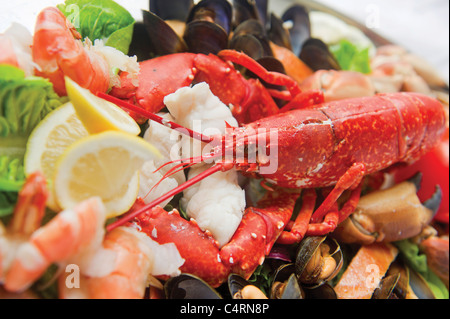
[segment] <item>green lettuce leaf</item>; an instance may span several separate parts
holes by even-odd
[[[106,45],[113,47],[127,55],[132,38],[133,32],[134,19],[128,11],[112,0],[68,0],[64,3],[57,6],[80,33],[83,39],[87,37],[93,42],[97,39],[102,39]]]
[[[365,48],[361,49],[347,40],[342,40],[339,44],[331,46],[330,50],[335,57],[339,64],[342,70],[354,71],[362,73],[367,74],[371,73],[370,60],[369,52],[369,48]]]
[[[417,245],[406,239],[406,240],[399,241],[394,243],[404,258],[406,262],[410,267],[424,278],[434,295],[438,299],[449,299],[449,293],[444,283],[440,280],[438,276],[431,271],[427,264],[427,258],[425,254],[421,254]]]
[[[16,194],[22,186],[25,179],[23,164],[23,160],[26,148],[26,144],[29,136],[38,123],[50,112],[65,102],[68,98],[61,98],[53,91],[53,86],[48,80],[38,77],[26,77],[23,71],[15,67],[8,65],[0,65],[0,216],[10,214],[15,202]]]

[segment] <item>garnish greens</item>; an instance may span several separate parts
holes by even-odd
[[[438,299],[449,299],[449,293],[444,283],[440,280],[438,276],[433,273],[427,264],[427,258],[425,254],[421,254],[418,246],[407,239],[395,242],[395,245],[399,250],[403,257],[405,261],[410,267],[424,278],[437,300]]]
[[[132,38],[134,25],[135,20],[127,10],[112,0],[68,0],[64,3],[57,6],[61,11],[80,33],[83,39],[88,38],[93,42],[97,39],[102,39],[105,45],[115,48],[127,55]]]
[[[17,193],[23,185],[25,178],[23,166],[23,160],[29,135],[37,124],[50,112],[63,103],[66,99],[60,97],[54,92],[52,84],[48,80],[38,77],[26,77],[23,71],[13,66],[7,65],[0,65],[0,217],[8,215],[12,212],[14,206],[17,199]]]
[[[330,46],[330,50],[338,62],[342,70],[353,71],[359,72],[365,74],[371,73],[370,60],[369,52],[369,48],[365,48],[361,49],[349,41],[347,40],[341,40],[339,44],[334,45]]]

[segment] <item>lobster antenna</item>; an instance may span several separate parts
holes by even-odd
[[[134,112],[140,115],[158,123],[172,129],[179,129],[180,132],[193,138],[201,141],[207,143],[213,142],[213,138],[194,131],[176,123],[172,121],[169,121],[153,113],[122,100],[102,92],[97,92],[97,96],[103,99],[113,103],[121,107]]]
[[[158,167],[153,173],[155,173],[159,171],[168,165],[174,164],[178,162],[182,162],[193,163],[195,164],[203,162],[206,159],[213,159],[217,157],[221,156],[221,153],[217,153],[219,154],[214,154],[202,155],[195,157],[191,157],[182,159],[178,159],[167,162]],[[173,170],[173,169],[174,168],[170,169]],[[179,165],[181,164],[176,164]]]
[[[161,184],[162,181],[174,175],[179,172],[184,171],[184,170],[193,166],[197,164],[197,163],[193,162],[195,163],[182,163],[178,164],[172,168],[151,188],[144,197],[145,198],[157,187]]]
[[[135,211],[128,214],[108,225],[106,229],[108,232],[118,227],[123,225],[143,213],[158,205],[168,199],[174,196],[200,181],[209,176],[223,169],[222,165],[218,164],[211,167],[205,170],[205,171],[175,188],[159,198]]]

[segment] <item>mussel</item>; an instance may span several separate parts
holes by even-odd
[[[343,264],[343,255],[338,243],[333,239],[326,237],[311,236],[304,239],[300,244],[297,251],[295,263],[295,272],[301,284],[310,287],[317,287],[334,278],[340,270]]]
[[[246,21],[251,19],[258,20],[265,26],[265,18],[267,7],[267,0],[257,0],[259,1],[251,0],[233,0],[233,26],[236,27],[242,23]],[[257,8],[260,7],[261,9]]]
[[[331,238],[314,236],[305,238],[299,245],[296,251],[294,263],[286,263],[278,267],[273,276],[270,297],[274,299],[336,299],[337,296],[333,288],[329,283],[337,274],[341,269],[343,262],[343,254],[337,242]]]
[[[211,53],[215,54],[224,49],[228,48],[228,38],[231,31],[232,15],[232,8],[230,3],[225,0],[204,0],[197,3],[190,11],[186,23],[186,28],[183,37],[189,48],[190,52],[207,54]]]
[[[128,55],[136,55],[139,61],[141,61],[163,55],[188,51],[187,45],[166,22],[155,14],[146,10],[142,10],[143,18],[143,22],[136,22],[134,26],[134,32]]]
[[[259,43],[263,49],[262,54],[260,57],[273,56],[266,30],[259,20],[253,19],[242,22],[234,31],[233,38],[232,36],[231,40],[230,48],[237,49],[234,45],[240,38],[246,36],[250,35],[254,37]],[[251,56],[255,59],[259,58],[250,54],[252,53],[246,50],[245,46],[241,46],[244,52],[249,52],[250,56]]]
[[[305,294],[297,279],[297,277],[295,274],[295,266],[292,262],[281,266],[277,269],[273,277],[273,281],[270,293],[270,299],[305,299]]]
[[[291,7],[283,14],[281,19],[286,23],[287,22],[290,24],[289,31],[291,42],[292,51],[298,56],[299,56],[305,41],[311,37],[311,24],[309,16],[309,13],[305,7],[301,5],[295,5]]]
[[[315,71],[320,70],[339,70],[341,69],[339,64],[334,56],[330,51],[328,47],[321,39],[310,38],[303,43],[301,51],[299,55],[300,59],[306,63],[309,67]]]
[[[409,293],[409,288],[410,274],[409,269],[398,257],[391,265],[387,272],[385,276],[381,281],[378,288],[374,292],[371,299],[406,299]]]
[[[162,19],[166,21],[170,21],[174,20],[181,21],[185,22],[188,16],[189,11],[194,5],[194,0],[178,0],[174,1],[174,0],[169,1],[165,0],[150,0],[149,3],[150,11]]]
[[[170,278],[164,285],[164,292],[167,299],[222,299],[221,295],[214,289],[201,279],[193,275],[189,274],[182,274],[178,276]]]
[[[258,288],[250,283],[239,275],[235,274],[230,274],[228,278],[228,286],[230,295],[234,299],[267,299],[267,296]]]

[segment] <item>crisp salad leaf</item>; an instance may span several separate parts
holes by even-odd
[[[61,98],[53,91],[53,86],[48,80],[38,77],[26,77],[23,71],[13,66],[7,65],[0,65],[0,216],[6,215],[12,212],[12,208],[15,202],[16,196],[23,184],[25,177],[23,166],[23,160],[29,135],[39,122],[51,111],[62,104],[67,98]]]
[[[406,240],[399,241],[394,243],[401,253],[404,258],[406,262],[410,267],[424,278],[428,284],[431,290],[437,299],[449,299],[449,293],[444,283],[440,280],[438,276],[433,273],[429,268],[427,264],[427,259],[426,255],[420,253],[419,248],[417,245],[406,239]]]
[[[64,3],[57,6],[80,33],[83,39],[87,37],[93,42],[97,39],[102,39],[105,45],[113,47],[126,54],[128,53],[130,43],[131,43],[133,32],[133,28],[135,20],[129,12],[117,3],[111,0],[68,0]]]
[[[339,64],[342,70],[354,71],[362,73],[367,74],[371,73],[369,47],[361,49],[349,41],[347,40],[342,40],[339,44],[331,46],[330,50],[335,57]]]

